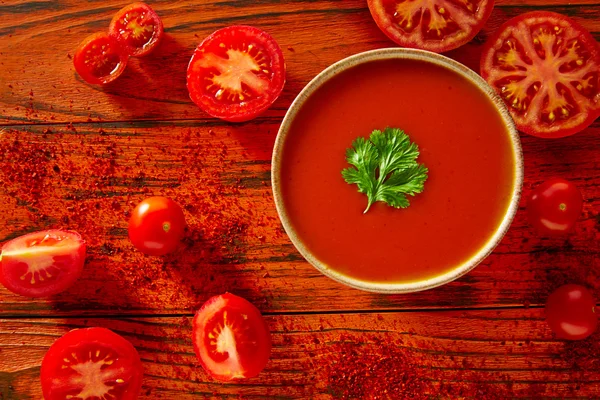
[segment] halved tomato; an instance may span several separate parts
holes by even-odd
[[[400,46],[427,50],[438,53],[447,51],[457,48],[470,41],[481,29],[493,10],[494,0],[368,0],[368,5],[371,13],[379,28],[392,40]]]
[[[143,56],[148,54],[157,47],[163,35],[163,24],[160,18],[152,8],[143,2],[136,2],[125,7],[116,13],[111,22],[109,28],[109,35],[113,37],[125,50],[130,56]]]
[[[481,74],[505,101],[519,130],[535,136],[550,138],[564,137],[579,132],[591,124],[600,114],[600,52],[597,42],[583,27],[566,16],[551,12],[537,11],[523,14],[508,21],[486,43],[481,60]]]
[[[94,327],[70,331],[56,341],[50,348],[44,357],[41,367],[41,381],[44,400],[63,400],[67,399],[88,400],[135,400],[139,395],[142,383],[143,370],[139,355],[131,343],[119,335],[107,329]]]
[[[208,300],[196,314],[193,325],[193,341],[196,354],[204,369],[214,378],[221,381],[226,381],[257,376],[264,368],[269,360],[271,348],[271,339],[269,330],[260,312],[253,304],[242,298],[229,293],[215,296]]]
[[[128,56],[114,39],[104,32],[99,32],[88,37],[78,46],[73,60],[75,69],[80,76],[87,82],[93,84],[105,84],[113,81],[119,77],[125,69],[128,61]]]
[[[282,52],[276,41],[268,34],[260,29],[248,26],[231,26],[215,32],[206,38],[194,52],[187,70],[187,86],[192,100],[204,111],[212,116],[233,122],[240,122],[252,119],[268,109],[281,93],[285,82],[285,65]]]
[[[58,230],[47,230],[29,234],[13,239],[3,245],[0,257],[0,282],[9,290],[17,294],[30,297],[41,297],[50,296],[62,292],[73,284],[81,274],[85,259],[86,251],[86,244],[79,234],[75,232]]]

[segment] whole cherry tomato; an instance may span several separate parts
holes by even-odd
[[[589,336],[597,329],[598,319],[595,308],[596,302],[594,296],[586,287],[574,284],[568,284],[560,287],[553,292],[549,297],[546,304],[546,316],[548,324],[555,334],[560,338],[572,340],[576,340],[583,339]]]
[[[181,207],[175,202],[169,198],[156,196],[148,198],[137,205],[132,214],[129,223],[128,231],[129,237],[136,248],[146,254],[154,256],[164,255],[175,250],[183,237],[186,224],[185,218]]]
[[[564,179],[555,178],[545,182],[534,189],[528,201],[527,208],[530,223],[537,229],[539,233],[545,236],[555,236],[565,234],[572,230],[580,216],[582,211],[583,202],[582,195],[574,184]]]

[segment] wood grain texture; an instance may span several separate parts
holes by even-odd
[[[199,127],[197,122],[145,123],[84,124],[69,126],[28,126],[20,130],[7,129],[0,139],[0,206],[11,213],[1,215],[0,240],[6,240],[26,232],[50,228],[67,228],[80,232],[89,243],[89,257],[80,284],[50,300],[29,300],[0,289],[1,315],[105,314],[110,312],[147,313],[183,313],[195,310],[210,296],[232,290],[256,303],[265,311],[311,311],[415,308],[508,306],[543,303],[549,291],[568,280],[586,284],[600,293],[599,157],[600,137],[598,126],[561,141],[543,141],[523,135],[525,159],[525,185],[520,210],[506,237],[490,257],[468,275],[439,289],[407,295],[387,296],[366,293],[344,287],[323,276],[301,258],[283,231],[273,205],[270,184],[270,158],[277,125],[261,123],[239,126]],[[184,207],[189,226],[188,239],[177,254],[166,258],[144,257],[132,247],[127,237],[128,212],[145,197],[158,194],[172,197]],[[532,187],[553,176],[562,176],[575,182],[585,196],[584,213],[575,233],[566,239],[540,239],[527,224],[524,206]]]
[[[104,326],[126,337],[138,348],[146,369],[142,399],[246,398],[253,399],[373,397],[404,399],[409,394],[434,399],[600,399],[600,332],[584,342],[570,343],[553,339],[540,308],[550,291],[567,282],[587,284],[600,299],[600,122],[574,137],[553,141],[522,136],[525,159],[525,186],[519,212],[505,239],[484,263],[464,277],[439,289],[409,295],[381,296],[346,288],[321,275],[299,256],[282,229],[273,206],[270,185],[270,159],[275,136],[284,113],[304,85],[329,64],[359,52],[393,45],[374,24],[364,0],[291,0],[149,1],[164,20],[167,38],[152,56],[131,62],[125,75],[107,87],[88,86],[74,72],[71,59],[76,46],[86,35],[106,29],[111,17],[126,1],[94,1],[0,0],[0,211],[0,242],[40,229],[55,227],[79,230],[89,243],[89,256],[80,283],[59,296],[41,300],[25,299],[0,288],[0,359],[0,400],[40,400],[39,365],[50,344],[73,327]],[[186,66],[196,45],[209,33],[231,24],[249,24],[268,30],[281,45],[287,64],[287,83],[281,98],[261,117],[245,124],[230,124],[210,118],[190,102],[185,85]],[[210,380],[196,362],[191,341],[191,316],[207,298],[229,290],[255,303],[267,317],[274,343],[272,359],[259,378],[233,384],[220,384]],[[127,237],[128,214],[137,202],[154,193],[172,196],[183,206],[190,227],[178,253],[165,258],[147,258],[134,251]],[[540,239],[529,228],[524,213],[525,199],[535,185],[556,175],[575,181],[585,198],[583,215],[575,233],[566,239]],[[491,18],[474,41],[448,54],[477,71],[481,48],[487,37],[509,18],[526,11],[544,9],[568,14],[600,39],[600,6],[596,0],[498,0]]]
[[[249,24],[262,28],[274,36],[283,50],[287,66],[287,83],[282,95],[274,105],[258,122],[280,120],[293,99],[310,79],[333,62],[359,52],[394,45],[378,29],[371,17],[365,0],[311,1],[307,0],[285,1],[270,0],[256,1],[149,1],[163,19],[167,36],[158,50],[150,58],[132,59],[125,74],[111,85],[103,87],[87,85],[74,71],[71,58],[78,44],[85,36],[106,29],[112,16],[124,3],[120,1],[92,2],[66,1],[5,1],[0,6],[0,123],[63,122],[194,119],[204,123],[215,122],[190,102],[185,84],[186,68],[193,51],[202,39],[215,30],[233,24]],[[500,0],[490,20],[482,31],[472,42],[449,54],[477,71],[481,47],[487,36],[508,18],[533,9],[542,8],[564,13],[574,17],[596,36],[600,35],[600,8],[592,1],[576,1],[564,6],[551,1],[537,1]]]
[[[74,319],[61,320],[51,319],[0,320],[0,380],[9,388],[4,398],[25,400],[41,398],[38,376],[41,359],[54,340],[71,329],[87,326],[102,326],[113,330],[130,340],[138,350],[143,361],[145,373],[142,399],[240,398],[328,398],[351,388],[358,390],[351,382],[361,377],[342,377],[341,372],[353,367],[363,372],[371,369],[386,368],[380,364],[395,365],[391,357],[406,361],[405,367],[394,377],[371,377],[371,383],[394,382],[403,373],[414,379],[425,377],[424,391],[432,391],[431,395],[462,393],[449,398],[501,399],[513,392],[519,398],[555,398],[568,399],[597,398],[600,394],[600,353],[586,359],[585,364],[576,366],[571,354],[577,349],[572,344],[554,340],[543,319],[543,313],[537,309],[519,310],[384,313],[378,314],[279,315],[266,317],[273,335],[273,348],[271,360],[261,375],[245,382],[222,384],[209,379],[196,360],[191,339],[191,315],[176,318]],[[389,384],[389,398],[403,398],[399,387]],[[366,380],[364,390],[369,398],[377,394]]]

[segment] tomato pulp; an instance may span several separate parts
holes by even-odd
[[[523,14],[508,21],[486,42],[481,59],[481,74],[505,101],[518,128],[524,132],[540,137],[551,138],[563,137],[579,132],[591,124],[600,114],[600,49],[593,36],[580,25],[566,16],[551,12],[537,11]]]
[[[132,344],[119,335],[105,328],[87,328],[70,331],[56,341],[50,348],[44,357],[41,367],[41,381],[44,400],[63,400],[67,399],[90,400],[106,399],[135,400],[141,391],[143,370],[139,356]]]
[[[163,25],[161,20],[154,10],[149,6],[142,2],[137,2],[129,5],[118,11],[113,18],[109,27],[109,33],[123,48],[129,55],[138,57],[146,55],[153,51],[158,45],[163,35]]]
[[[271,337],[267,326],[260,312],[253,304],[242,298],[229,293],[218,296],[214,296],[205,303],[195,316],[193,326],[193,339],[195,351],[199,361],[207,372],[214,378],[221,381],[230,381],[235,379],[250,378],[259,374],[264,368],[269,360],[271,348]]]
[[[75,232],[58,230],[48,230],[31,233],[14,239],[3,245],[0,260],[0,281],[8,290],[21,295],[31,297],[43,297],[58,294],[74,284],[81,274],[85,260],[86,252],[86,244],[79,234]]]
[[[361,281],[398,283],[419,281],[444,274],[468,260],[483,247],[496,231],[509,206],[516,179],[514,154],[509,133],[499,112],[481,90],[461,76],[440,66],[413,60],[386,60],[368,62],[340,73],[316,90],[306,101],[292,122],[281,155],[280,176],[283,205],[295,232],[308,249],[331,269]],[[342,169],[348,166],[345,157],[346,150],[358,136],[368,137],[374,129],[383,129],[388,126],[403,129],[420,148],[420,160],[430,171],[423,192],[410,199],[409,208],[398,210],[377,202],[365,215],[366,196],[357,192],[356,186],[347,184],[341,176]]]
[[[128,59],[128,55],[114,39],[104,32],[100,32],[87,37],[78,47],[73,58],[74,67],[78,74],[87,82],[91,84],[106,84],[111,82],[118,78],[124,71],[126,67]]]
[[[219,30],[210,35],[198,46],[189,64],[187,74],[187,85],[190,97],[200,108],[211,116],[234,122],[243,122],[254,118],[270,107],[280,94],[285,82],[285,65],[282,51],[273,37],[258,28],[247,26],[232,26]]]
[[[459,47],[470,41],[481,29],[493,10],[494,0],[463,0],[459,1],[449,0],[368,0],[368,5],[371,13],[379,28],[392,40],[401,46],[427,50],[435,52],[445,52]]]

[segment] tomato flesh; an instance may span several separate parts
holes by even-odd
[[[600,114],[600,51],[594,38],[581,26],[567,17],[556,13],[539,11],[523,14],[508,21],[487,42],[482,55],[481,64],[481,74],[505,101],[517,126],[521,131],[540,137],[554,138],[567,136],[579,132],[591,124]]]
[[[130,239],[136,248],[146,254],[154,256],[159,256],[167,254],[175,250],[184,236],[186,223],[184,214],[180,206],[172,200],[165,197],[158,196],[148,198],[139,203],[134,210],[130,218],[128,232]]]
[[[282,52],[276,41],[267,33],[257,28],[246,26],[231,26],[215,32],[206,38],[196,49],[188,67],[187,84],[191,99],[204,111],[212,116],[233,122],[242,122],[256,117],[270,107],[282,91],[285,81],[285,65]]]
[[[480,30],[492,12],[494,4],[493,0],[368,0],[369,9],[375,21],[379,27],[391,40],[404,47],[418,48],[435,52],[445,52],[459,47],[471,40]]]
[[[527,206],[527,210],[530,223],[541,235],[548,236],[560,236],[572,231],[581,214],[583,205],[583,201],[581,193],[573,183],[563,179],[556,178],[547,181],[535,188],[528,200]]]
[[[573,284],[568,284],[560,287],[553,292],[549,297],[546,304],[546,315],[547,321],[551,329],[559,338],[573,340],[577,340],[584,339],[594,333],[598,324],[598,317],[595,309],[596,301],[592,293],[584,286]]]
[[[194,320],[193,337],[195,352],[204,369],[214,378],[220,381],[229,381],[257,376],[264,368],[269,360],[271,348],[271,339],[269,330],[259,310],[248,301],[240,297],[228,293],[209,299],[197,313]]]
[[[137,398],[141,390],[142,378],[142,365],[136,349],[124,338],[105,328],[87,328],[70,331],[60,338],[50,347],[42,362],[41,371],[42,390],[46,400],[63,400],[67,399],[90,400],[132,400]]]
[[[123,51],[117,42],[106,33],[102,32],[91,35],[88,37],[79,45],[73,58],[74,66],[78,74],[87,82],[93,84],[105,84],[113,81],[119,77],[125,69],[128,57]]]
[[[13,239],[3,245],[0,262],[0,282],[9,290],[17,294],[30,297],[43,297],[58,294],[74,284],[81,274],[85,260],[86,246],[80,235],[75,232],[56,230],[48,230],[29,234]]]
[[[129,5],[117,12],[110,24],[109,29],[109,33],[125,50],[130,56],[143,56],[148,54],[156,48],[162,38],[164,31],[162,20],[151,7],[142,2],[137,2]]]

